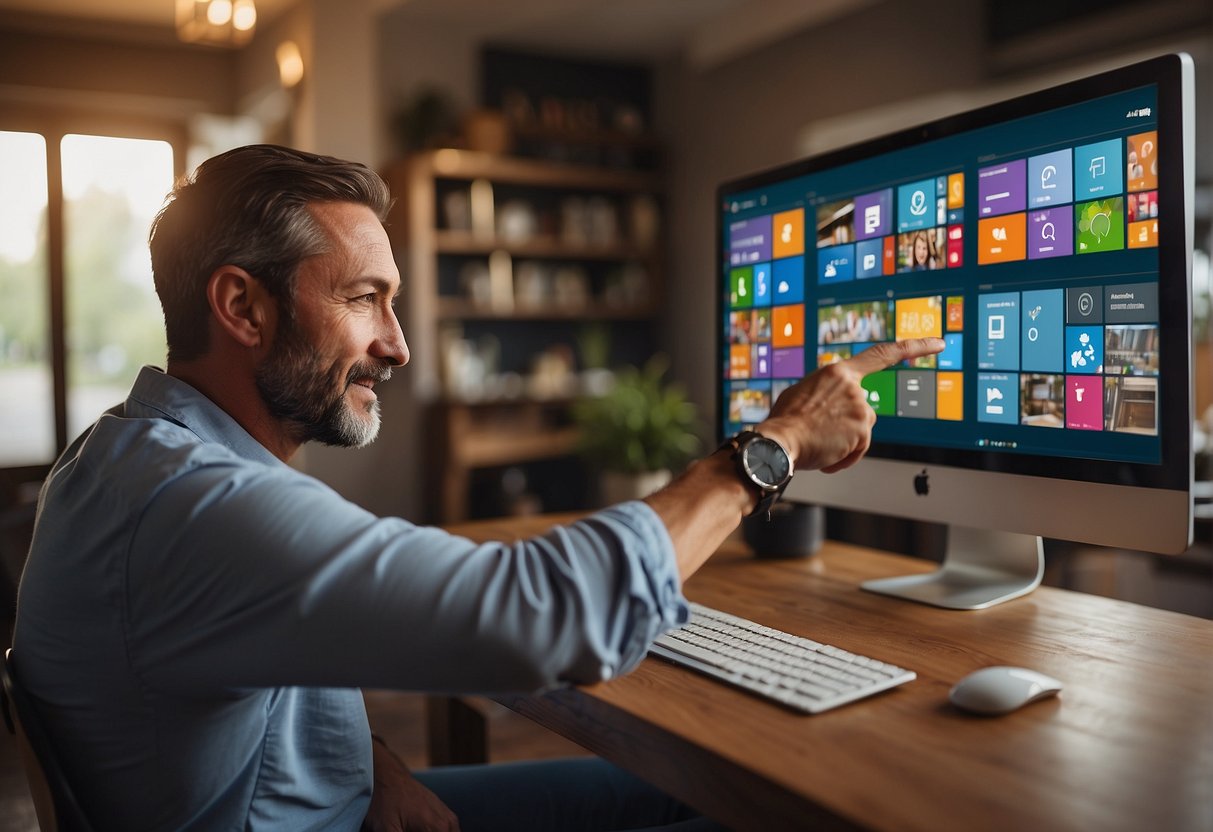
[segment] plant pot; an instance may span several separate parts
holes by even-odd
[[[600,483],[602,500],[605,505],[612,505],[630,500],[641,499],[653,493],[668,483],[673,476],[669,470],[664,469],[656,471],[637,473],[624,473],[608,471],[602,473]]]

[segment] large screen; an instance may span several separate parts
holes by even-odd
[[[871,458],[910,461],[921,474],[926,464],[1012,475],[1187,492],[1191,476],[1190,326],[1191,197],[1190,114],[1182,98],[1191,91],[1189,58],[1166,56],[727,183],[719,188],[720,384],[718,423],[722,437],[761,422],[782,390],[809,372],[882,341],[932,335],[946,340],[943,353],[870,375],[862,382],[877,416]],[[925,504],[898,499],[894,512],[916,517]],[[936,504],[925,516],[955,521],[953,509]],[[1036,534],[1029,519],[1007,520],[1003,526]],[[860,489],[868,508],[882,510],[880,496]],[[1064,536],[1085,540],[1091,536],[1072,524]]]

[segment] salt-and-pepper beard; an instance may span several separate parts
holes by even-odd
[[[255,379],[257,387],[271,414],[288,425],[294,439],[300,442],[316,441],[332,446],[360,448],[370,444],[377,437],[381,422],[379,401],[375,400],[366,405],[366,418],[354,412],[354,406],[346,398],[347,389],[358,379],[373,379],[377,384],[391,378],[390,366],[380,362],[358,361],[342,378],[339,364],[335,362],[325,369],[316,351],[303,335],[295,322],[283,319],[271,354],[256,368]]]

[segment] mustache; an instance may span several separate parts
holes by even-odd
[[[346,384],[347,388],[359,379],[370,379],[377,383],[389,382],[392,374],[390,364],[375,362],[359,362],[352,366],[347,375]]]

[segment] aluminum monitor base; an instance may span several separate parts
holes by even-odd
[[[1029,593],[1040,584],[1044,570],[1043,542],[1039,536],[978,529],[952,525],[948,530],[948,541],[944,562],[936,572],[866,581],[861,585],[864,590],[951,609],[983,609]]]

